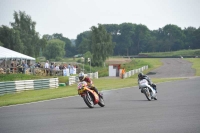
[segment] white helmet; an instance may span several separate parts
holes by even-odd
[[[79,75],[79,79],[80,81],[84,80],[85,76],[86,75],[82,72],[80,72]]]

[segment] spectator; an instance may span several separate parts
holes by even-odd
[[[126,72],[124,66],[122,70],[121,78],[124,79],[124,75]]]
[[[72,75],[74,72],[74,68],[73,64],[70,68],[69,73],[70,71],[70,75]]]
[[[71,65],[69,63],[68,67],[69,71],[69,75],[70,73],[71,70],[69,69],[71,69]]]
[[[55,65],[54,71],[55,69],[55,74],[58,75],[60,69],[59,68],[59,64]]]
[[[40,68],[41,66],[40,62],[39,61],[36,65],[36,67]]]
[[[24,62],[26,61],[22,61],[22,73],[25,74],[26,70],[28,67],[28,65]]]
[[[32,64],[30,64],[30,71],[34,76],[35,74],[35,66]]]
[[[68,66],[68,69],[72,68],[71,67],[70,63]]]
[[[52,62],[49,68],[50,68],[50,74],[52,77],[53,73],[53,72],[55,68],[54,63]]]
[[[14,69],[13,70],[14,67],[14,62],[12,61],[11,63],[10,72],[14,73],[14,70],[13,72]]]
[[[47,60],[45,64],[45,68],[44,66],[45,70],[46,75],[48,75],[49,69],[49,61]]]
[[[59,69],[62,70],[63,68],[63,64],[61,65],[59,65]]]
[[[59,63],[57,66],[56,64],[55,70],[58,71],[60,70]]]

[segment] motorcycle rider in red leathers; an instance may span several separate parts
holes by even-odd
[[[102,96],[103,95],[99,93],[97,89],[93,84],[92,80],[82,72],[80,72],[79,75],[79,80],[82,82],[83,81],[87,82],[87,85],[89,89],[94,90],[101,98]]]

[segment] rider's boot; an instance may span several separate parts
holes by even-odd
[[[157,94],[157,90],[155,86],[154,90],[155,88],[155,90]]]
[[[140,87],[139,89],[141,89],[141,93],[143,93],[143,91]]]
[[[98,93],[99,97],[103,98],[103,94],[102,93]]]
[[[97,88],[95,87],[93,88],[95,92],[99,95],[99,97],[103,98],[103,94],[98,92]]]
[[[157,94],[157,89],[155,84],[153,84],[151,85],[156,92]]]

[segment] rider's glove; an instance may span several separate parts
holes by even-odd
[[[90,87],[91,87],[91,83],[87,83],[87,86]]]
[[[78,90],[78,95],[82,94],[81,93],[81,90]]]

